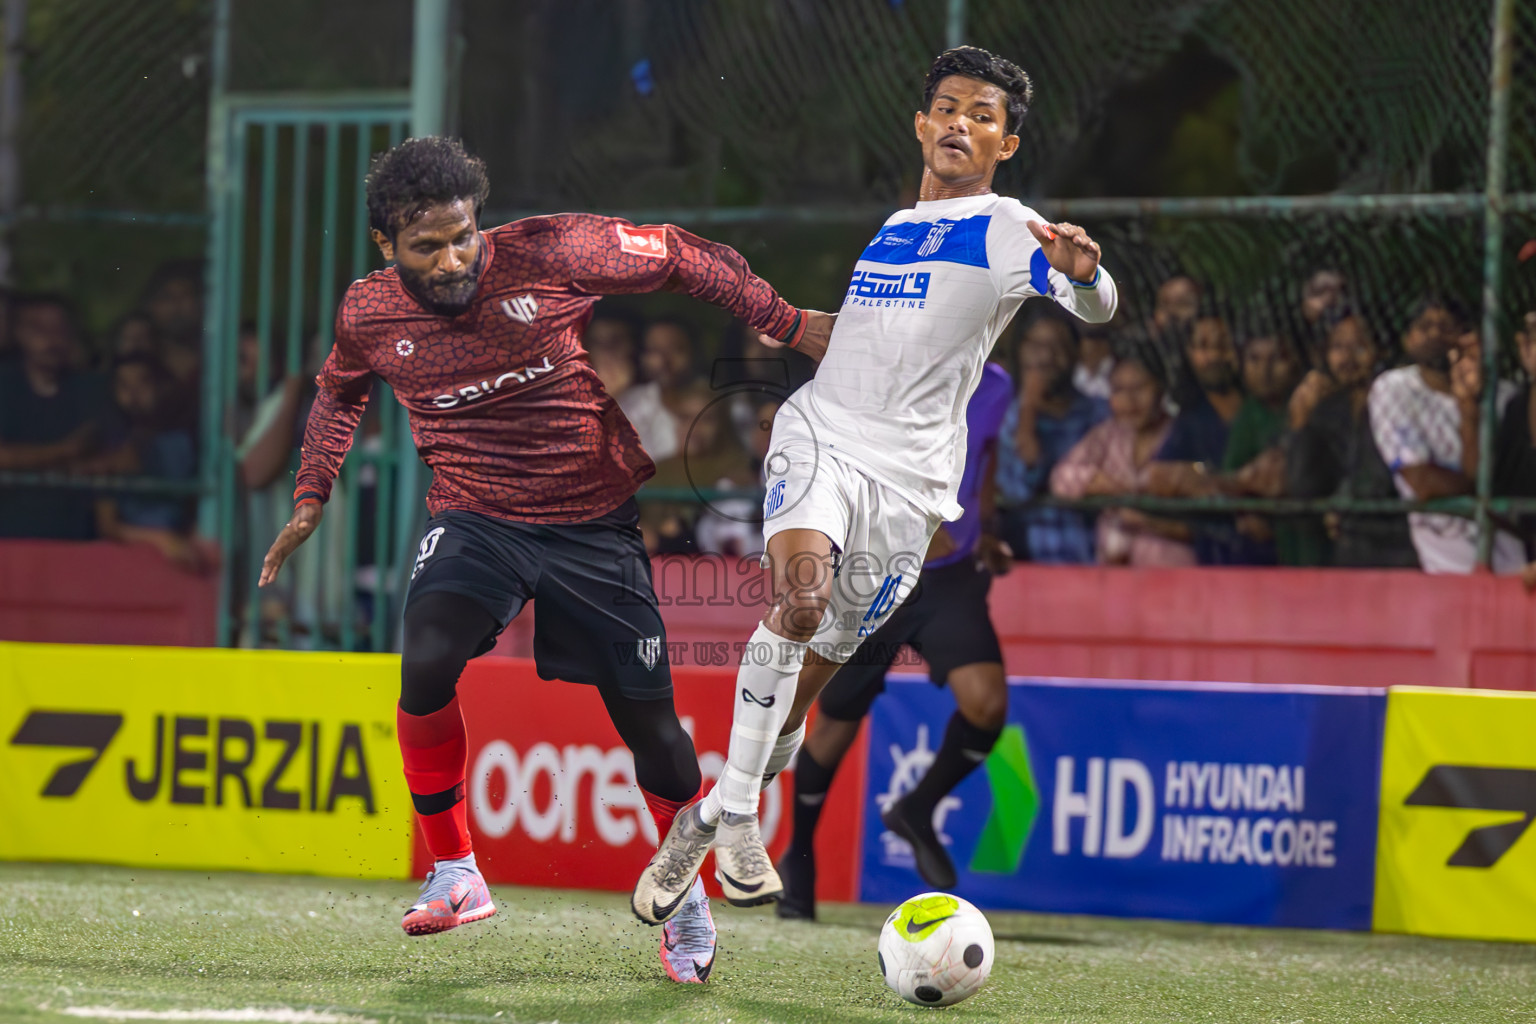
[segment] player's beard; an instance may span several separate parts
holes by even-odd
[[[397,268],[402,285],[425,306],[435,314],[452,317],[463,314],[470,308],[478,290],[478,277],[485,252],[483,248],[476,262],[461,275],[450,280],[431,280],[423,275],[416,274],[397,264]]]

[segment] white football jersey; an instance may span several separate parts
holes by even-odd
[[[964,467],[967,407],[992,347],[1026,297],[1047,295],[1088,323],[1110,320],[1118,303],[1114,282],[1102,267],[1091,284],[1075,283],[1050,266],[1025,222],[1046,220],[1014,199],[990,194],[929,202],[893,214],[860,257],[815,379],[791,395],[774,420],[773,447],[812,443],[896,489],[930,513],[954,521],[962,511],[956,499]]]

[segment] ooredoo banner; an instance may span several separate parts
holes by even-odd
[[[1384,698],[1382,690],[1014,679],[1009,688],[1008,726],[992,755],[940,806],[936,822],[960,871],[957,893],[984,907],[1279,926],[1366,929],[1370,928]],[[879,810],[912,786],[930,764],[954,704],[950,694],[923,681],[894,680],[872,710],[860,895],[865,901],[896,902],[921,890],[908,844],[881,828]]]
[[[467,786],[468,816],[478,863],[489,880],[525,885],[628,891],[655,850],[658,836],[635,780],[633,758],[622,743],[594,687],[541,680],[529,660],[485,657],[469,664],[458,690],[469,733]],[[685,729],[692,735],[705,779],[712,784],[724,765],[733,711],[735,669],[673,667],[674,700]],[[818,891],[823,899],[855,900],[863,758],[861,747],[851,753],[830,794],[818,837],[819,864]],[[760,820],[769,851],[776,857],[789,839],[791,775],[785,772],[761,795]],[[422,874],[430,864],[423,846],[417,842],[415,871]],[[715,892],[710,870],[705,871],[706,884]]]
[[[1536,941],[1536,735],[1536,694],[1399,688],[1388,696],[1381,800],[1375,926],[1379,930],[1467,938]]]
[[[392,656],[0,643],[0,822],[0,859],[87,861],[137,866],[311,873],[351,877],[402,878],[409,873],[412,821],[394,733],[399,659]]]

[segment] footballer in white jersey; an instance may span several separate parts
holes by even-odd
[[[661,905],[692,880],[711,845],[725,897],[737,906],[765,902],[782,894],[782,884],[763,848],[755,815],[763,781],[789,764],[804,733],[805,712],[838,668],[912,591],[934,530],[962,513],[957,501],[966,444],[966,408],[992,346],[1026,297],[1047,297],[1090,323],[1108,321],[1116,310],[1116,285],[1099,263],[1100,249],[1079,226],[1049,223],[1018,201],[991,193],[995,168],[1019,149],[1017,130],[1033,92],[1028,77],[1013,64],[975,47],[958,47],[938,56],[925,79],[924,108],[914,118],[925,167],[917,206],[893,214],[861,255],[826,346],[799,345],[820,362],[815,379],[788,398],[777,414],[766,470],[765,561],[772,573],[774,602],[748,643],[738,675],[728,759],[716,788],[681,815],[636,887],[634,906]]]

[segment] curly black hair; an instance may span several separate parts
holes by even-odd
[[[937,87],[944,78],[955,75],[987,82],[1002,89],[1007,99],[1007,115],[1005,130],[1010,134],[1015,134],[1020,126],[1032,99],[1033,87],[1029,76],[1014,63],[975,46],[961,46],[944,51],[934,61],[927,74],[924,87],[923,111],[931,111]]]
[[[472,200],[476,220],[490,190],[484,161],[468,154],[459,140],[440,136],[410,138],[389,150],[374,156],[365,179],[366,197],[370,225],[393,240],[398,232],[432,206],[460,200]]]

